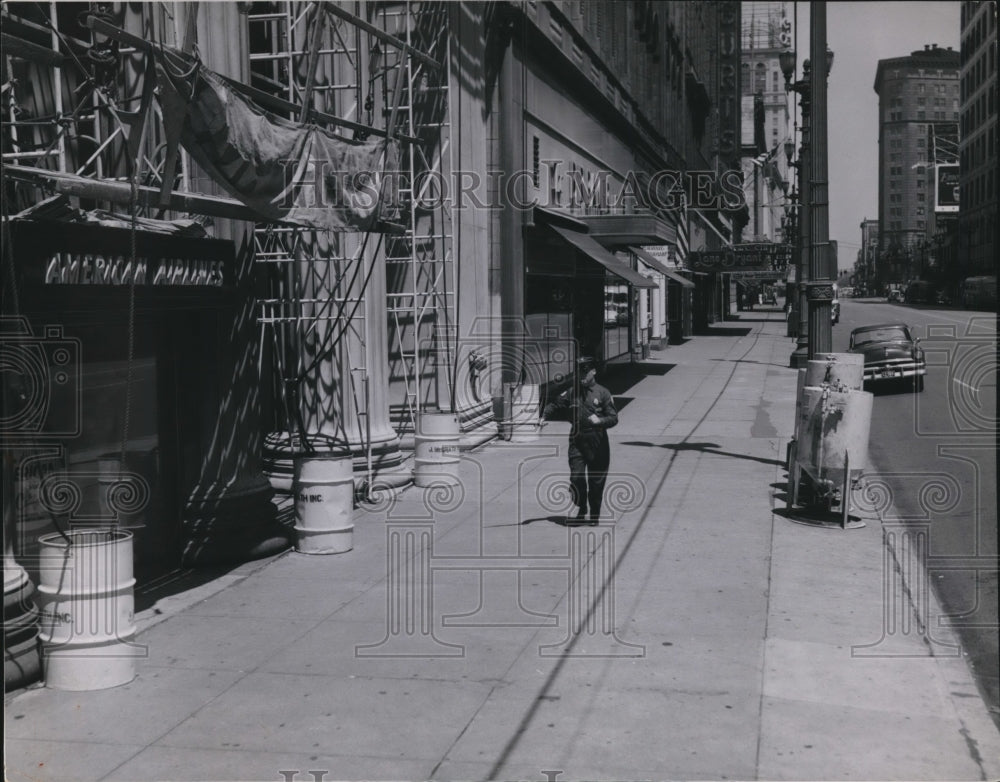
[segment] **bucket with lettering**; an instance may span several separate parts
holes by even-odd
[[[348,552],[353,548],[353,510],[355,493],[352,460],[348,457],[298,457],[294,463],[293,491],[295,497],[296,519],[296,551],[309,554],[334,554]]]
[[[423,412],[418,417],[415,441],[414,470],[414,485],[423,488],[445,485],[457,485],[459,481],[460,451],[459,447],[460,431],[458,417],[452,412]]]
[[[132,534],[124,529],[90,528],[46,535],[40,538],[40,569],[37,599],[40,617],[39,637],[42,642],[44,679],[46,687],[76,691],[105,689],[130,682],[136,675],[136,660],[144,652],[135,642]]]
[[[539,386],[535,384],[524,384],[512,390],[511,419],[511,432],[510,441],[520,443],[532,442],[538,440],[540,431],[539,394]]]

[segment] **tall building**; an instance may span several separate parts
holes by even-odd
[[[790,139],[789,119],[789,100],[779,62],[779,54],[792,48],[792,26],[786,2],[750,2],[742,4],[741,79],[742,139],[744,189],[749,221],[744,231],[744,239],[781,240],[781,220],[785,212],[785,194],[789,168],[784,152],[784,143]]]
[[[959,238],[958,265],[963,276],[995,274],[998,232],[997,209],[997,4],[993,2],[963,2],[961,10],[961,58],[960,75],[961,93],[959,153],[960,157]]]
[[[901,284],[921,276],[926,255],[921,249],[926,242],[934,201],[934,173],[930,142],[932,136],[945,135],[958,118],[959,84],[959,52],[931,44],[906,56],[879,60],[873,89],[879,95],[879,215],[880,237],[877,275],[884,284]]]
[[[877,295],[882,292],[882,284],[876,274],[876,267],[875,262],[878,254],[879,232],[879,224],[877,220],[865,218],[860,224],[861,234],[861,245],[858,251],[858,258],[855,268],[853,284],[863,295]]]

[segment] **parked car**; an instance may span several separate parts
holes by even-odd
[[[839,299],[834,299],[831,303],[831,322],[834,326],[839,323],[840,315],[840,303]]]
[[[887,300],[890,303],[901,303],[904,301],[903,292],[898,289],[893,289],[888,293]]]
[[[848,352],[864,355],[864,366],[863,375],[865,382],[879,382],[907,378],[911,379],[917,391],[923,391],[926,366],[924,352],[919,346],[920,339],[913,339],[908,326],[900,323],[892,323],[865,326],[854,329],[851,333]]]

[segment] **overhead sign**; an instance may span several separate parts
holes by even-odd
[[[778,280],[783,278],[783,273],[776,271],[739,271],[731,273],[733,278],[738,281],[743,280]]]
[[[734,256],[732,250],[728,249],[721,249],[719,250],[713,250],[690,252],[689,259],[692,269],[698,271],[730,271],[734,270]]]
[[[951,213],[959,211],[959,199],[960,181],[958,164],[938,164],[935,168],[935,212],[940,213]]]
[[[676,251],[672,245],[645,245],[640,248],[668,268],[681,268],[676,257]]]
[[[778,274],[783,273],[792,260],[792,248],[791,244],[773,243],[747,243],[720,250],[703,251],[691,254],[692,269],[700,271],[719,271],[728,273],[754,271],[768,272]]]

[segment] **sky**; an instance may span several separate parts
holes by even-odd
[[[943,0],[936,2],[827,2],[827,41],[835,56],[828,83],[830,200],[830,238],[838,241],[838,265],[841,270],[853,268],[860,245],[860,224],[864,218],[878,219],[878,178],[877,165],[878,143],[878,100],[873,88],[878,60],[907,55],[929,43],[959,50],[960,26],[960,3],[955,0]],[[809,2],[797,2],[799,60],[808,57],[809,31]],[[796,3],[789,3],[789,14],[793,13]]]

